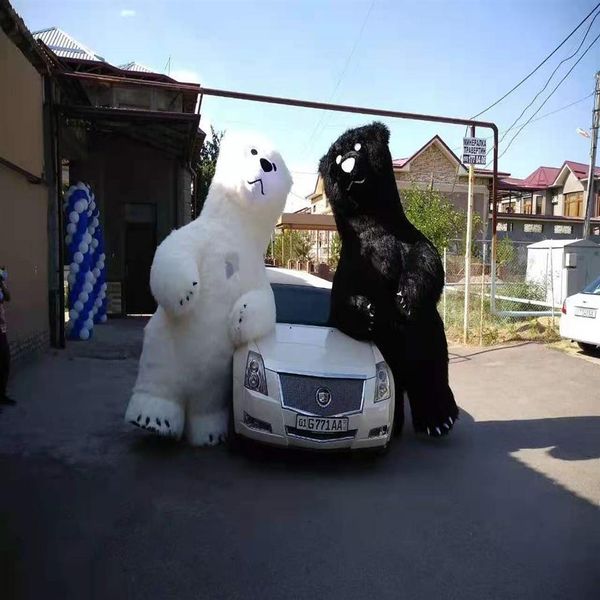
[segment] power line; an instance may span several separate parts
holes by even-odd
[[[521,132],[533,119],[533,118],[541,109],[557,90],[560,86],[567,78],[577,65],[600,38],[600,33],[589,45],[583,53],[564,76],[553,89],[544,101],[525,123],[522,125],[509,142],[498,158],[502,157],[504,155]],[[487,166],[489,166],[489,162]]]
[[[569,34],[552,52],[527,75],[512,88],[500,98],[490,105],[472,117],[470,118],[474,119],[480,116],[501,102],[516,90],[532,76],[576,33],[576,32],[600,6],[599,2],[574,29]]]
[[[563,111],[586,100],[594,95],[594,91],[586,96],[561,107],[550,112],[544,114],[532,120],[530,123],[533,123],[555,114]],[[515,129],[524,123],[516,123],[509,128],[502,131],[502,135],[503,134]],[[463,147],[462,145],[452,148],[455,153],[459,152]],[[483,139],[489,140],[493,138],[493,136],[488,136]]]
[[[537,99],[545,90],[560,67],[566,62],[576,56],[583,45],[596,18],[600,15],[598,11],[591,21],[578,47],[572,54],[560,61],[548,79],[543,87],[523,110],[503,134],[499,141],[499,145],[503,141],[506,135],[515,125],[530,107],[534,104]]]
[[[345,75],[363,34],[365,28],[375,3],[375,0],[372,0],[369,8],[363,20],[361,27],[349,54],[331,95],[328,102],[332,102]],[[310,146],[321,125],[327,113],[326,111],[322,111],[320,118],[312,132],[306,145],[307,149]]]

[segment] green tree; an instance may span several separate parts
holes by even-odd
[[[307,261],[312,259],[312,244],[309,233],[291,230],[287,230],[282,233],[276,233],[274,237],[274,242],[269,244],[267,251],[267,256],[273,256],[278,263],[285,267],[289,260],[296,260]]]
[[[216,131],[211,125],[211,132],[206,138],[200,151],[199,160],[195,172],[195,183],[192,198],[192,218],[196,218],[200,213],[204,204],[215,171],[215,167],[219,152],[221,140],[224,134],[224,131]]]
[[[511,264],[515,262],[517,257],[517,250],[513,242],[507,236],[499,240],[496,249],[496,261],[498,266],[505,264]]]
[[[337,231],[331,235],[330,244],[330,257],[329,264],[331,268],[336,269],[339,262],[341,250],[341,239]]]
[[[435,190],[413,187],[402,192],[404,210],[408,218],[436,247],[440,253],[449,246],[450,242],[456,240],[462,240],[464,245],[464,239],[466,232],[466,213],[458,209],[441,193]],[[474,235],[481,224],[481,219],[478,213],[473,213],[473,229]]]

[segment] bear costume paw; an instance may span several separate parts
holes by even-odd
[[[350,298],[350,303],[352,310],[353,318],[352,328],[356,330],[356,335],[362,337],[371,338],[375,325],[375,307],[369,299],[361,295],[355,295]]]
[[[225,442],[228,435],[229,411],[226,410],[211,414],[205,414],[193,415],[188,418],[186,425],[186,436],[190,444],[196,446],[213,446]]]
[[[243,295],[235,304],[230,315],[230,334],[233,344],[237,347],[252,340],[257,339],[261,337],[273,329],[275,321],[275,308],[272,296],[261,290],[253,290]]]
[[[415,430],[421,433],[425,433],[430,437],[437,438],[445,436],[450,432],[459,416],[453,417],[449,415],[446,419],[437,423],[433,423],[428,425],[415,425]]]
[[[157,303],[173,316],[180,316],[189,312],[195,304],[199,296],[198,289],[199,276],[197,266],[192,261],[186,260],[179,262],[168,261],[165,256],[158,257],[158,251],[151,272],[151,288]]]
[[[406,317],[410,316],[411,312],[409,303],[406,293],[401,290],[396,293],[396,301],[397,305]]]
[[[153,433],[159,436],[180,439],[183,431],[184,417],[184,412],[182,407],[175,402],[143,393],[134,393],[130,401],[126,412],[125,421],[135,426]]]

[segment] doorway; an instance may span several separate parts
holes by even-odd
[[[150,204],[128,204],[126,208],[125,255],[124,302],[125,314],[153,314],[156,309],[156,304],[150,289],[150,271],[156,247],[156,231],[155,206]]]

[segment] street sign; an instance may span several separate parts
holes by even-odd
[[[463,156],[462,160],[464,164],[480,164],[485,165],[487,153],[486,150],[486,139],[484,138],[465,137],[463,140]]]

